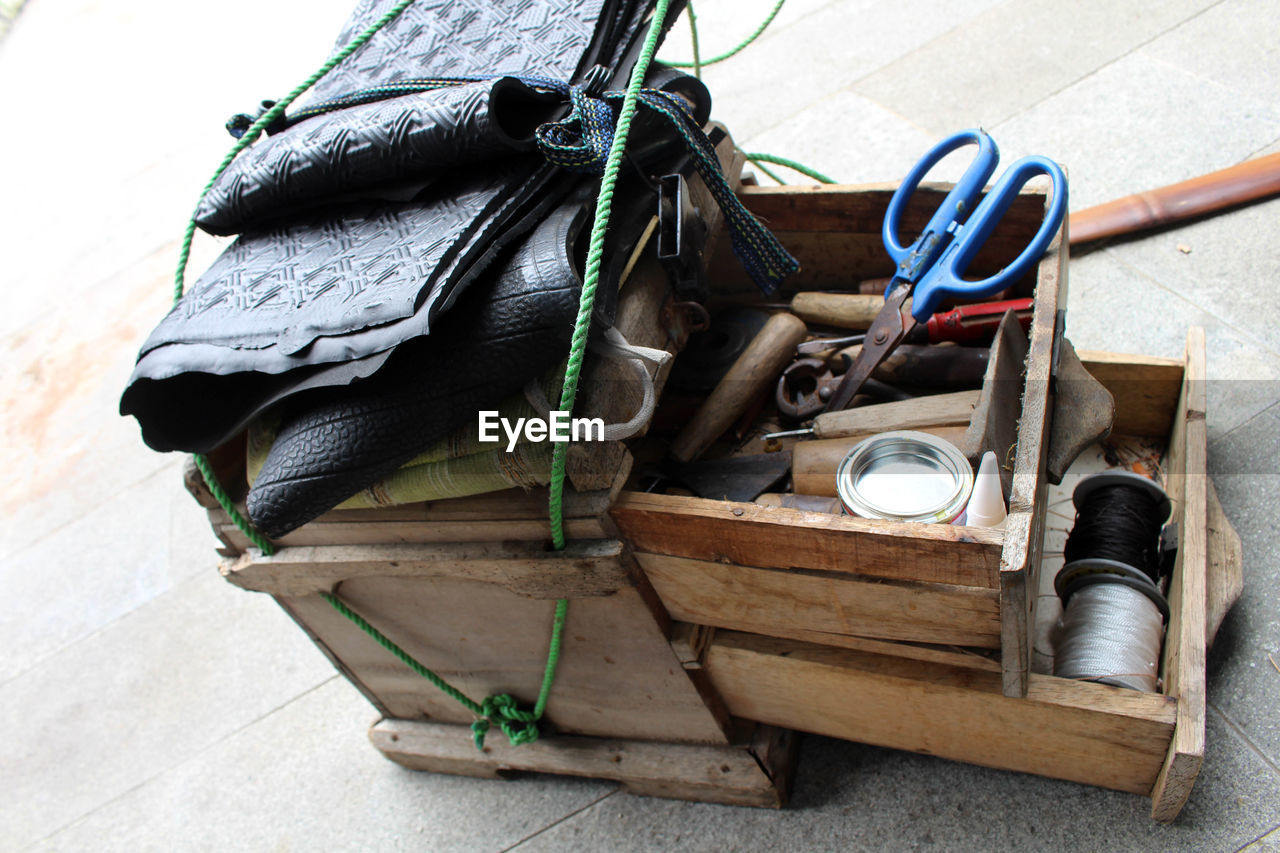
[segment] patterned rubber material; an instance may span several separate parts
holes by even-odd
[[[121,402],[121,413],[138,417],[145,442],[157,450],[207,451],[226,440],[258,413],[293,394],[329,385],[339,387],[375,372],[404,342],[435,333],[436,321],[504,248],[515,244],[581,180],[556,170],[533,153],[478,160],[517,139],[492,121],[493,85],[474,101],[478,89],[435,97],[452,108],[423,109],[424,102],[376,104],[317,116],[276,135],[232,164],[206,212],[228,228],[246,225],[246,230],[188,291],[147,340]],[[604,58],[616,78],[626,76],[652,0],[458,0],[448,3],[416,2],[313,89],[316,102],[402,78],[511,72],[571,78]],[[389,7],[392,0],[361,3],[338,41],[342,45]],[[391,125],[376,128],[372,115]]]
[[[279,537],[395,471],[425,447],[467,423],[476,424],[476,412],[518,392],[532,375],[538,377],[566,355],[582,283],[573,255],[574,243],[588,217],[583,202],[565,204],[538,227],[496,275],[471,287],[450,313],[451,321],[431,335],[404,344],[372,379],[318,394],[299,395],[287,408],[275,441],[248,497],[248,511],[255,525],[270,537]]]

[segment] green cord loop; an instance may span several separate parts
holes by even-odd
[[[363,46],[379,31],[402,13],[415,0],[400,0],[395,5],[331,57],[320,68],[283,98],[262,114],[244,133],[223,159],[201,192],[201,200],[235,158],[258,138],[264,130],[282,116],[290,105],[330,71]],[[196,228],[196,215],[194,211],[184,233],[175,277],[174,300],[175,305],[183,296],[185,271],[188,262]]]
[[[762,153],[751,153],[743,152],[746,159],[757,165],[764,173],[781,185],[785,185],[784,181],[774,173],[763,166],[763,163],[776,164],[794,170],[823,184],[835,184],[839,182],[822,173],[788,158]]]
[[[695,57],[693,61],[665,61],[664,64],[681,68],[696,68],[696,76],[700,76],[701,68],[724,61],[739,53],[758,38],[772,22],[783,7],[785,0],[777,0],[776,4],[761,24],[745,39],[737,45],[724,53],[709,59],[701,60],[698,53],[696,29],[693,30]],[[690,18],[691,30],[694,26],[692,8],[690,3]]]
[[[266,555],[270,556],[276,552],[275,545],[253,526],[238,510],[218,480],[207,457],[203,454],[195,454],[194,461],[212,495],[233,522],[246,536],[256,546]]]
[[[471,727],[476,748],[483,751],[486,735],[495,723],[514,747],[536,741],[540,734],[537,723],[543,715],[554,677],[555,666],[559,656],[561,635],[566,601],[557,602],[552,642],[542,686],[535,707],[531,710],[520,709],[517,699],[506,693],[492,695],[477,703],[420,662],[361,616],[335,595],[323,591],[320,596],[339,612],[412,670],[477,716]]]
[[[228,152],[200,193],[201,200],[239,154],[256,140],[266,128],[280,117],[291,104],[330,71],[370,40],[374,35],[407,8],[415,0],[400,0],[392,8],[336,53],[301,84],[259,117],[243,134]],[[275,546],[239,512],[217,480],[206,457],[197,454],[195,460],[209,490],[237,527],[267,555],[275,553]],[[185,275],[197,226],[194,210],[184,231],[174,281],[173,304],[179,304],[185,288]]]

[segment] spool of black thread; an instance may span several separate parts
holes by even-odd
[[[1108,560],[1121,563],[1143,573],[1155,583],[1159,582],[1161,567],[1160,533],[1172,505],[1167,495],[1154,481],[1129,472],[1109,471],[1083,479],[1072,494],[1077,516],[1064,550],[1064,561],[1067,566],[1082,560]]]

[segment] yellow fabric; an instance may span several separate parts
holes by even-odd
[[[528,487],[546,485],[550,478],[553,443],[549,442],[519,444],[509,453],[504,445],[488,445],[495,448],[466,456],[406,466],[372,487],[365,489],[339,505],[340,509],[369,508],[474,495],[506,489],[515,486]]]

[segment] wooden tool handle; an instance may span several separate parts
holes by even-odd
[[[765,388],[772,385],[794,354],[795,348],[806,336],[805,323],[787,312],[773,315],[743,352],[670,446],[669,455],[678,462],[689,462],[697,458],[737,419],[756,396]]]
[[[947,344],[925,346],[904,344],[899,346],[876,367],[872,374],[873,378],[895,385],[916,385],[928,387],[960,389],[981,387],[990,353],[987,348],[963,347]],[[831,369],[843,369],[845,354],[852,361],[856,360],[862,348],[859,344],[838,351],[826,360]]]
[[[1280,152],[1171,185],[1128,196],[1070,214],[1068,227],[1069,241],[1071,245],[1160,226],[1261,198],[1280,192]]]
[[[808,322],[858,330],[865,330],[869,328],[885,302],[881,295],[842,293],[828,293],[804,291],[796,294],[791,303],[791,310],[795,315]]]
[[[792,449],[792,465],[793,487],[796,493],[831,497],[836,496],[836,476],[839,465],[858,443],[877,432],[864,432],[841,438],[798,442]],[[918,431],[926,432],[956,444],[963,439],[967,427],[961,425],[913,427]]]
[[[919,429],[925,427],[968,425],[981,392],[973,390],[917,398],[905,401],[886,403],[820,414],[814,419],[814,438],[825,439],[870,434],[886,431]]]

